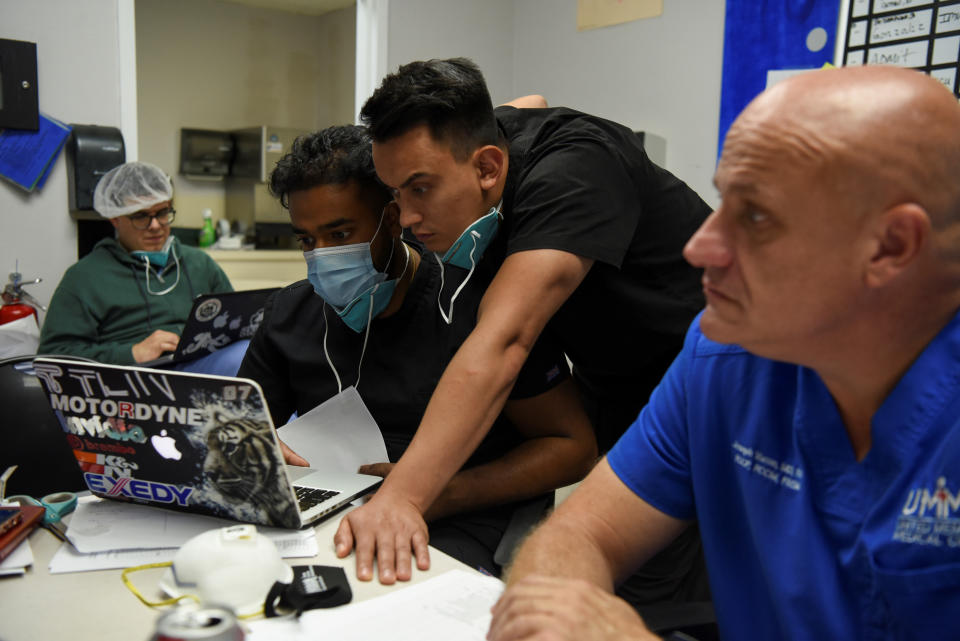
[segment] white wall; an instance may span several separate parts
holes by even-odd
[[[714,0],[665,1],[663,16],[577,33],[575,0],[517,0],[515,4],[514,91],[519,94],[542,93],[551,105],[572,107],[662,136],[667,142],[667,168],[694,188],[708,203],[717,204],[712,181],[716,155],[722,67],[725,2]]]
[[[416,60],[464,56],[470,58],[480,66],[495,104],[514,98],[514,0],[389,0],[389,17],[387,71],[392,74],[401,64]]]
[[[712,177],[715,163],[721,80],[725,2],[714,0],[665,1],[663,16],[584,32],[576,31],[576,0],[389,0],[388,72],[411,60],[439,57],[466,56],[475,60],[484,72],[495,104],[519,95],[541,93],[552,105],[572,107],[658,134],[667,140],[667,168],[690,184],[707,202],[716,203]]]
[[[118,33],[118,4],[124,0],[0,0],[0,37],[37,42],[39,101],[39,110],[66,123],[94,124],[119,127],[121,123],[120,76]],[[43,283],[28,288],[44,305],[48,302],[65,269],[77,260],[76,226],[68,213],[67,176],[62,152],[41,192],[28,194],[4,180],[0,182],[0,279],[5,283],[17,260],[24,277],[43,277]]]

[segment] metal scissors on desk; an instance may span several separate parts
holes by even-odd
[[[56,492],[44,496],[38,499],[23,494],[6,497],[7,502],[14,502],[24,505],[32,505],[46,508],[43,520],[44,524],[55,524],[60,522],[62,518],[73,511],[76,507],[78,498],[76,494],[71,492]]]
[[[44,508],[43,526],[60,539],[66,541],[65,529],[61,523],[62,518],[73,511],[76,507],[78,499],[77,494],[72,492],[55,492],[44,496],[39,499],[23,494],[4,496],[6,481],[17,466],[12,466],[2,476],[0,480],[0,502],[8,503],[13,502],[23,505],[30,505]]]

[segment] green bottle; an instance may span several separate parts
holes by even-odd
[[[203,225],[199,232],[198,245],[201,247],[208,247],[214,244],[216,240],[216,234],[212,218],[212,210],[208,208],[203,210]]]

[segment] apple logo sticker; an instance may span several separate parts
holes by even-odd
[[[151,437],[151,443],[157,453],[166,459],[180,460],[183,454],[177,449],[174,437],[167,436],[167,431],[163,428],[159,436],[155,435]]]

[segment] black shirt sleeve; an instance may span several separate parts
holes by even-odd
[[[509,220],[508,254],[533,249],[556,249],[620,267],[634,237],[641,213],[641,188],[648,180],[653,168],[634,132],[602,120],[576,117],[568,110],[557,110],[551,121],[534,126],[523,121],[525,115],[499,108],[497,118],[521,130],[510,146],[511,179],[505,199],[505,214]]]
[[[530,353],[515,383],[509,398],[515,400],[535,397],[548,391],[570,377],[570,371],[565,356],[548,327],[541,334]]]
[[[275,428],[286,424],[296,408],[296,401],[294,391],[288,380],[290,368],[283,355],[283,351],[273,343],[272,338],[275,305],[286,290],[282,290],[270,295],[263,308],[264,314],[262,322],[251,340],[240,367],[236,376],[255,380],[263,390]]]

